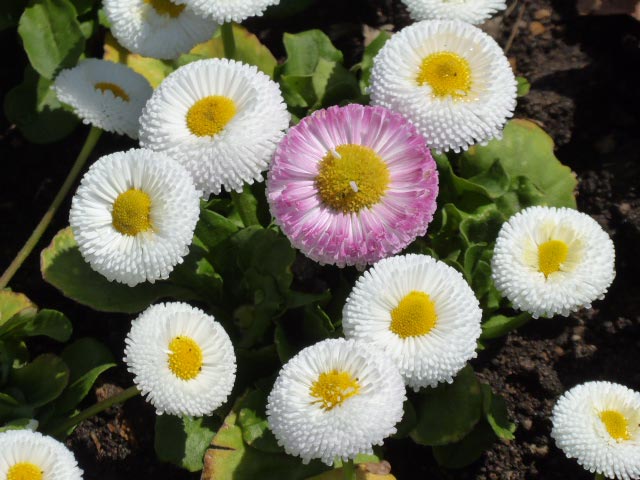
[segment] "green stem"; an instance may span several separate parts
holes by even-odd
[[[346,480],[356,480],[356,474],[355,465],[353,460],[349,460],[347,461],[343,461],[342,469],[343,471],[343,479]]]
[[[227,22],[220,27],[224,50],[225,58],[231,59],[235,59],[235,55],[236,49],[235,41],[233,33],[233,25],[231,22]]]
[[[236,209],[245,227],[248,227],[254,225],[260,225],[255,210],[255,203],[253,199],[248,185],[244,185],[243,192],[239,193],[232,191],[230,193],[231,198]]]
[[[9,282],[20,267],[33,250],[51,222],[54,216],[82,169],[85,163],[100,137],[102,130],[96,127],[92,127],[79,154],[59,191],[37,226],[35,228],[26,242],[0,278],[0,289],[6,287]]]
[[[132,386],[116,395],[115,395],[93,405],[82,411],[51,429],[48,433],[53,436],[63,435],[74,426],[87,419],[92,417],[116,404],[123,403],[127,400],[141,393],[136,386]]]

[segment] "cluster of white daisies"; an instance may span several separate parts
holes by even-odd
[[[92,268],[111,280],[133,285],[166,278],[187,253],[199,215],[199,199],[213,193],[242,191],[244,184],[262,180],[268,168],[267,198],[276,222],[295,247],[321,264],[372,266],[357,282],[345,304],[342,321],[345,339],[324,340],[301,351],[281,369],[267,403],[268,422],[279,443],[291,454],[331,464],[369,451],[391,434],[402,417],[406,385],[416,390],[451,381],[476,352],[483,313],[472,290],[459,271],[426,255],[394,255],[426,231],[436,209],[438,174],[430,151],[459,151],[499,136],[515,107],[516,83],[508,61],[496,42],[469,22],[478,23],[505,6],[502,0],[405,0],[417,23],[394,34],[376,57],[371,77],[371,106],[350,105],[317,111],[292,128],[279,86],[255,67],[227,59],[201,60],[177,69],[154,92],[144,78],[123,66],[91,58],[57,76],[54,88],[60,100],[70,105],[87,124],[140,139],[141,148],[102,157],[86,173],[72,203],[70,223],[82,255]],[[537,316],[567,315],[603,296],[614,277],[614,246],[606,233],[589,216],[567,209],[532,207],[517,214],[504,225],[497,240],[492,266],[496,287],[518,308]],[[135,320],[126,341],[125,360],[139,388],[160,414],[207,416],[226,401],[235,383],[236,362],[233,346],[224,328],[207,313],[183,303],[152,305]],[[574,388],[559,401],[554,413],[554,434],[559,446],[589,469],[627,480],[640,476],[640,394],[613,384],[591,383]],[[173,58],[210,37],[218,24],[258,14],[278,0],[104,0],[115,38],[134,52],[158,58]],[[54,441],[29,432],[0,433],[0,479],[81,478],[74,459]],[[62,476],[50,473],[55,463],[65,463]]]

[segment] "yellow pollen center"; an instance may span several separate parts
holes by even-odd
[[[456,100],[465,97],[469,92],[471,88],[471,69],[467,60],[453,52],[443,51],[427,56],[422,62],[416,82],[420,85],[428,84],[432,88],[433,94],[437,97],[445,97],[449,96]]]
[[[188,337],[178,336],[170,342],[169,347],[170,353],[168,359],[169,368],[174,375],[183,380],[190,380],[198,376],[202,368],[203,362],[203,357],[201,348],[194,340]]]
[[[8,471],[7,475],[6,480],[42,480],[43,476],[43,472],[39,467],[34,464],[27,462],[21,462],[13,465]]]
[[[538,246],[538,257],[539,271],[543,273],[547,277],[551,274],[560,270],[560,268],[567,258],[569,250],[567,244],[562,241],[556,240],[550,240]]]
[[[356,212],[375,205],[385,193],[391,180],[387,165],[377,153],[369,147],[353,144],[345,144],[336,147],[334,151],[328,153],[319,163],[319,172],[315,179],[316,185],[323,203],[334,209],[345,213]]]
[[[422,336],[429,333],[433,328],[437,321],[435,306],[429,295],[423,292],[416,291],[412,291],[403,298],[396,307],[391,312],[391,319],[390,330],[397,335],[402,338]]]
[[[172,18],[178,17],[182,12],[185,9],[186,5],[179,5],[175,4],[169,0],[144,0],[146,3],[151,5],[158,14],[163,15],[168,15]]]
[[[131,101],[129,95],[122,88],[115,84],[107,82],[99,82],[94,85],[95,90],[99,90],[103,93],[107,91],[112,92],[115,97],[120,98],[127,102]]]
[[[112,225],[116,230],[125,235],[135,236],[152,228],[150,217],[151,200],[148,194],[140,190],[134,189],[130,189],[117,197],[113,205],[112,216]]]
[[[631,435],[628,429],[629,424],[624,415],[614,410],[608,410],[600,412],[600,418],[606,428],[609,435],[617,441],[625,441],[631,439]]]
[[[199,100],[189,109],[186,119],[188,128],[193,134],[199,137],[215,135],[223,130],[236,113],[236,106],[233,100],[224,96],[209,96]]]
[[[311,403],[319,404],[323,410],[328,411],[340,405],[349,398],[359,393],[360,387],[357,379],[353,378],[349,373],[344,371],[333,370],[329,372],[321,373],[318,378],[311,387],[310,392],[311,396],[317,399]]]

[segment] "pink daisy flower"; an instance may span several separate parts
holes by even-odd
[[[276,221],[293,245],[309,257],[322,264],[351,265],[361,268],[400,251],[417,237],[425,234],[436,207],[435,199],[438,192],[438,177],[436,166],[424,139],[412,125],[400,115],[385,108],[353,104],[343,107],[333,107],[315,112],[290,130],[278,147],[268,175],[267,198]]]

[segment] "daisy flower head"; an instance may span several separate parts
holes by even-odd
[[[435,211],[438,188],[438,176],[435,163],[423,138],[409,122],[400,115],[385,108],[352,104],[317,111],[292,128],[278,147],[269,172],[267,187],[267,196],[273,216],[293,245],[310,258],[323,264],[355,265],[359,268],[400,251],[418,236],[424,235]]]
[[[104,0],[104,8],[111,25],[111,31],[120,44],[132,52],[148,57],[163,59],[173,59],[191,50],[194,46],[211,38],[218,26],[215,22],[201,17],[184,5],[175,3],[170,0]]]
[[[497,12],[506,8],[506,4],[505,0],[401,0],[408,8],[411,18],[416,21],[439,19],[448,20],[458,20],[473,24],[480,24]]]
[[[187,171],[164,154],[143,149],[133,149],[104,156],[94,163],[84,177],[72,201],[69,221],[81,254],[93,269],[108,279],[132,286],[145,281],[153,282],[159,279],[166,279],[177,264],[181,263],[188,250],[200,212],[199,204],[200,194],[196,189]]]
[[[573,388],[560,397],[553,410],[552,418],[553,428],[551,434],[559,448],[570,458],[575,458],[580,465],[591,472],[596,472],[610,478],[628,480],[640,478],[640,394],[622,385],[604,381],[596,381],[582,384]]]
[[[282,369],[268,398],[267,409],[268,422],[279,444],[291,455],[300,456],[305,464],[312,459],[319,459],[331,466],[336,457],[347,461],[362,453],[372,453],[372,446],[382,444],[384,438],[396,432],[395,425],[402,419],[405,390],[401,376],[389,358],[370,346],[352,340],[338,339],[328,339],[306,348],[293,357]]]
[[[512,217],[503,225],[496,241],[492,262],[492,276],[497,289],[510,300],[515,308],[531,313],[535,319],[541,316],[550,317],[558,314],[564,316],[583,308],[591,308],[592,301],[603,298],[615,276],[614,264],[615,254],[613,242],[596,221],[589,216],[572,209],[536,206],[527,208]]]
[[[0,478],[10,480],[82,480],[82,471],[78,466],[75,458],[72,452],[66,448],[63,444],[52,438],[30,430],[10,430],[0,433]]]
[[[457,152],[477,143],[485,143],[495,137],[500,138],[507,119],[512,116],[516,103],[516,81],[510,65],[500,46],[488,35],[476,27],[458,20],[429,20],[413,24],[396,33],[384,46],[375,58],[370,81],[371,104],[384,106],[402,114],[412,122],[424,136],[429,146],[438,152],[452,150]]]
[[[239,23],[250,17],[262,15],[267,7],[279,4],[281,0],[176,0],[176,3],[184,4],[192,8],[199,16],[210,18],[218,23],[235,22]]]
[[[193,177],[197,187],[205,192],[218,194],[223,186],[228,191],[242,191],[244,182],[262,181],[262,173],[267,167],[278,143],[284,135],[283,131],[288,127],[290,119],[278,85],[255,67],[228,59],[210,59],[193,62],[180,68],[168,76],[156,90],[144,109],[141,119],[140,141],[142,146],[158,151],[163,151],[186,167]]]
[[[232,343],[224,328],[210,315],[185,303],[175,302],[151,306],[132,322],[132,327],[125,340],[125,360],[129,370],[134,376],[134,382],[159,414],[200,416],[208,415],[225,402],[235,383],[236,361]]]
[[[349,296],[343,310],[343,326],[345,337],[367,343],[389,355],[397,366],[407,385],[415,390],[428,386],[434,387],[441,382],[452,382],[454,377],[476,353],[476,345],[481,332],[481,322],[482,312],[473,291],[458,271],[444,263],[426,255],[409,254],[381,260],[360,277]]]
[[[52,87],[60,102],[70,105],[78,117],[86,124],[90,124],[107,131],[127,135],[134,139],[138,139],[139,120],[143,107],[152,94],[152,88],[144,77],[124,65],[102,60],[90,58],[82,61],[75,67],[61,71],[56,78]]]

